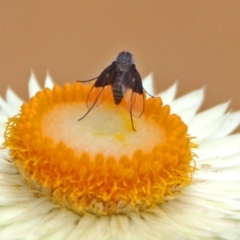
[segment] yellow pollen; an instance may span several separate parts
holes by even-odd
[[[10,149],[10,153],[14,163],[23,178],[36,193],[49,198],[53,201],[79,214],[90,213],[97,215],[126,214],[130,211],[143,211],[165,202],[169,196],[173,197],[191,182],[192,175],[195,169],[192,150],[195,147],[187,133],[187,127],[176,114],[170,114],[169,106],[163,106],[160,98],[145,99],[145,108],[141,117],[133,117],[133,123],[137,131],[133,131],[129,112],[124,101],[118,105],[114,105],[112,97],[107,98],[101,105],[92,109],[86,117],[78,121],[88,110],[86,102],[90,87],[79,83],[73,85],[66,83],[63,88],[57,85],[51,90],[47,88],[38,93],[22,106],[19,114],[9,119],[5,133],[5,139],[4,146]],[[104,91],[105,96],[111,96],[111,88],[107,87]]]

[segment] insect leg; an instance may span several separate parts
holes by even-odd
[[[88,110],[84,115],[84,116],[78,119],[78,121],[82,120],[83,118],[87,116],[89,112],[90,112],[97,102],[99,97],[101,94],[104,88],[103,87],[99,93],[91,106]]]
[[[135,132],[136,131],[134,127],[132,114],[133,100],[133,92],[131,95],[130,108],[130,116],[132,128]]]
[[[130,111],[130,116],[132,128],[135,132],[136,130],[134,127],[132,115],[132,111]]]
[[[143,88],[144,92],[148,95],[153,98],[156,98],[154,96],[150,94]]]
[[[87,80],[76,80],[76,82],[89,82],[97,79],[98,77],[95,78]]]

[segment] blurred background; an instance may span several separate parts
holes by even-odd
[[[76,80],[86,80],[98,76],[104,68],[112,62],[120,51],[125,50],[130,51],[134,56],[135,63],[142,77],[147,76],[151,71],[154,75],[156,91],[162,91],[169,87],[178,79],[179,83],[178,97],[192,90],[206,86],[206,98],[202,109],[214,106],[216,104],[232,99],[230,108],[234,110],[240,109],[240,102],[239,98],[240,86],[240,1],[224,0],[199,1],[191,0],[178,1],[144,0],[103,0],[99,1],[83,0],[70,1],[54,0],[30,1],[24,0],[18,1],[0,0],[0,94],[4,97],[8,85],[23,98],[27,99],[28,94],[27,85],[32,69],[35,73],[42,87],[48,70],[56,83],[63,85],[65,81],[72,83]]]

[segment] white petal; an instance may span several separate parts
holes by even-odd
[[[228,113],[223,115],[217,119],[212,122],[203,129],[200,132],[200,129],[194,132],[191,132],[191,127],[189,131],[193,136],[198,136],[197,139],[198,142],[204,141],[205,137],[206,138],[210,139],[223,137],[230,133],[237,128],[240,122],[240,116],[239,112],[235,112],[233,113]]]
[[[5,130],[5,124],[7,121],[7,117],[5,113],[1,108],[0,111],[0,127],[4,127]],[[1,100],[1,96],[0,98]]]
[[[214,132],[212,128],[216,122],[217,121],[224,121],[224,117],[222,117],[226,110],[227,110],[229,103],[229,102],[221,104],[220,104],[212,108],[200,113],[196,114],[192,120],[190,121],[188,126],[189,132],[191,135],[195,136],[199,139],[205,138],[205,137],[210,135]]]
[[[9,88],[8,88],[6,92],[6,101],[12,109],[13,110],[17,113],[18,112],[20,107],[23,103],[23,100],[19,97],[18,97],[16,93]]]
[[[29,90],[29,96],[30,98],[34,96],[35,96],[35,94],[39,91],[41,91],[41,88],[33,72],[32,71],[30,78],[28,86]]]
[[[236,134],[234,135],[226,136],[226,137],[218,139],[213,139],[208,141],[207,139],[200,144],[198,148],[194,149],[194,151],[201,160],[205,159],[209,159],[223,157],[231,156],[239,153],[240,151],[240,134]]]
[[[7,118],[3,112],[3,111],[0,110],[0,144],[1,146],[4,140],[4,134],[6,125],[5,123],[7,122]]]
[[[44,86],[48,88],[52,89],[54,85],[54,83],[48,71],[47,74],[45,81],[45,85]]]
[[[181,118],[182,121],[186,124],[188,124],[192,119],[194,117],[200,106],[201,105],[197,105],[197,104],[193,106],[192,106],[187,109],[181,111],[177,113]]]
[[[206,170],[206,171],[211,168],[211,169],[214,168],[216,172],[218,169],[219,168],[226,168],[232,167],[236,168],[240,166],[240,156],[238,155],[234,155],[232,156],[223,157],[219,158],[205,159],[199,159],[196,161],[197,167],[197,168],[201,169],[202,168]]]
[[[6,239],[10,240],[21,239],[25,239],[26,235],[26,231],[27,232],[36,225],[38,224],[38,223],[37,219],[33,219],[32,221],[20,221],[14,224],[9,224],[8,226],[6,225],[1,229],[0,234],[0,239]]]
[[[144,219],[138,214],[134,213],[130,213],[129,215],[132,223],[131,224],[130,227],[132,227],[131,225],[135,225],[138,226],[139,230],[139,232],[145,232],[143,233],[149,235],[151,232],[151,226],[145,223]]]
[[[196,105],[199,106],[202,104],[204,97],[204,88],[201,88],[201,89],[193,91],[181,97],[176,99],[171,105],[171,110],[173,113],[177,113]]]
[[[94,226],[97,220],[97,218],[93,216],[89,216],[85,215],[81,218],[80,218],[78,223],[73,232],[75,236],[79,236],[79,239],[85,239],[83,238],[89,239],[88,234],[91,234],[92,226]],[[73,234],[71,234],[70,237],[73,237]]]
[[[196,142],[198,143],[202,141],[205,141],[206,138],[210,139],[215,137],[214,134],[220,129],[223,124],[225,120],[225,115],[224,115],[220,117],[219,118],[212,122],[203,129],[197,129],[196,131],[192,131],[192,130],[190,127],[188,132],[193,136],[197,136]]]
[[[13,165],[10,158],[8,150],[4,150],[3,148],[0,152],[0,163],[1,169],[0,173],[10,173],[8,174],[16,173],[16,169]]]
[[[161,97],[162,101],[164,105],[169,104],[171,104],[173,101],[176,95],[177,87],[177,86],[178,85],[176,81],[170,88],[165,91],[160,93],[161,94],[157,94],[157,96]]]
[[[40,218],[39,226],[40,224],[41,228],[37,225],[36,227],[31,229],[31,233],[29,234],[27,239],[31,240],[35,237],[36,239],[42,239],[46,240],[57,239],[62,240],[69,239],[68,237],[74,228],[78,219],[78,217],[70,214],[65,210],[66,211],[59,211],[59,209],[56,209],[49,212],[48,213],[44,218]],[[36,237],[36,232],[37,234],[37,238]]]
[[[240,181],[240,177],[238,172],[234,171],[231,171],[234,169],[227,170],[226,168],[224,171],[218,168],[212,168],[211,171],[208,172],[204,171],[199,171],[194,178],[197,179],[200,177],[202,179],[204,179],[210,182],[212,181],[222,181],[224,180],[224,183],[222,183],[221,184],[231,184],[231,182],[236,181],[237,181],[239,185]],[[238,188],[236,188],[238,194],[238,198],[240,198],[239,187],[238,185]],[[235,195],[231,195],[232,199],[234,196]],[[238,204],[240,204],[239,202]]]
[[[213,137],[216,138],[224,137],[232,132],[239,126],[240,122],[240,111],[236,111],[238,112],[227,113],[225,116],[225,118],[222,125],[221,124],[221,128],[220,128],[215,132]]]
[[[171,105],[171,113],[175,113],[179,115],[185,123],[189,123],[190,121],[194,116],[200,107],[204,99],[204,88],[198,90],[196,90],[175,100]]]
[[[189,238],[187,239],[214,239],[214,237],[223,237],[227,236],[228,232],[232,232],[230,234],[236,238],[226,238],[229,239],[238,239],[235,237],[239,236],[240,228],[236,229],[239,223],[233,219],[231,219],[231,215],[228,215],[223,212],[217,212],[224,207],[224,203],[220,204],[222,200],[219,195],[215,200],[205,199],[205,196],[212,194],[208,193],[203,193],[197,197],[192,194],[193,188],[190,194],[184,193],[178,197],[179,201],[176,199],[168,203],[164,207],[173,221],[177,222],[181,222],[179,230],[184,232]],[[194,228],[191,226],[197,226]],[[200,197],[203,196],[203,198]]]
[[[155,94],[153,79],[153,74],[151,73],[146,77],[144,78],[142,83],[144,88],[149,94],[154,96]],[[147,97],[149,97],[148,94]]]
[[[0,108],[5,116],[10,117],[14,116],[16,113],[16,111],[12,108],[10,107],[8,103],[4,101],[4,100],[0,95]]]

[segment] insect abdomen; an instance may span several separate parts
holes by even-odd
[[[119,104],[123,98],[123,94],[122,87],[120,84],[113,84],[112,87],[113,96],[115,104]]]

